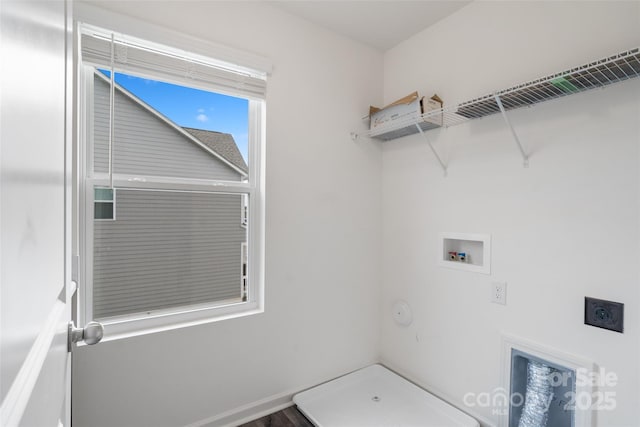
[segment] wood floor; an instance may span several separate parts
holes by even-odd
[[[305,418],[299,410],[294,406],[282,410],[274,413],[248,423],[244,424],[238,427],[313,427],[313,424]]]

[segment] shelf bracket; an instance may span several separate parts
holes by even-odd
[[[516,143],[519,149],[521,155],[523,159],[523,165],[526,169],[529,165],[529,157],[524,148],[517,134],[508,117],[501,100],[499,95],[495,94],[494,97],[499,108],[502,114],[503,118],[505,122],[509,128]]]
[[[430,148],[437,160],[443,170],[445,178],[447,175],[447,166],[443,161],[433,145],[432,145],[431,141],[427,138],[424,132],[417,122],[415,125],[419,132],[428,144]]]

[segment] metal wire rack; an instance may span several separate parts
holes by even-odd
[[[401,118],[383,124],[367,132],[367,136],[376,139],[387,141],[399,138],[408,135],[417,133],[420,131],[427,131],[442,127],[446,127],[468,121],[471,118],[458,114],[458,105],[451,107],[446,107],[439,109],[433,110],[421,115],[408,115]]]
[[[412,116],[388,123],[366,132],[366,136],[386,141],[419,132],[416,125],[423,131],[460,124],[471,119],[483,117],[501,112],[497,97],[501,101],[506,111],[531,105],[595,88],[600,88],[618,82],[640,76],[640,48],[636,48],[591,63],[519,85],[452,106],[430,111],[424,114]]]
[[[478,118],[500,113],[509,127],[523,158],[525,167],[528,166],[528,156],[508,118],[506,111],[537,104],[546,101],[623,81],[640,76],[640,48],[634,48],[603,59],[503,90],[452,106],[430,111],[424,114],[405,117],[384,124],[364,133],[364,136],[385,141],[391,140],[412,134],[425,132],[434,129],[453,126]],[[446,174],[447,166],[429,140],[430,147]],[[352,138],[357,138],[358,134],[352,133]]]
[[[545,101],[591,89],[598,88],[639,76],[640,72],[640,56],[638,48],[559,73],[526,83],[489,95],[459,104],[456,113],[467,118],[477,118],[501,112],[495,96],[500,98],[505,110],[509,110],[532,105]]]

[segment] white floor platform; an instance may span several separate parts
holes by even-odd
[[[293,400],[303,414],[318,427],[479,427],[478,422],[464,413],[380,365],[373,365],[295,395]]]

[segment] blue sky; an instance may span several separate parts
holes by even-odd
[[[130,75],[116,73],[116,82],[180,126],[228,133],[232,134],[237,145],[244,158],[248,163],[247,149],[248,143],[248,100],[167,83],[135,77]],[[109,75],[109,71],[102,71],[105,75]]]

